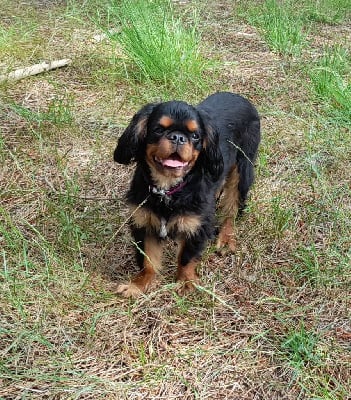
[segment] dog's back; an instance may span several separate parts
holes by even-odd
[[[254,163],[257,153],[260,140],[260,121],[258,113],[254,106],[246,99],[239,95],[227,92],[220,92],[210,96],[197,106],[197,109],[207,114],[211,125],[216,129],[219,139],[219,144],[224,163],[224,168],[221,180],[222,182],[221,186],[222,194],[220,201],[221,211],[223,218],[222,226],[219,232],[217,243],[218,248],[228,245],[234,251],[236,246],[233,222],[238,212],[240,213],[244,208],[249,190],[254,180]]]
[[[230,148],[232,146],[227,146],[228,142],[234,142],[236,146],[240,147],[245,146],[247,151],[248,158],[253,162],[255,158],[260,138],[260,121],[258,113],[256,109],[248,100],[241,96],[230,92],[219,92],[208,97],[196,107],[203,110],[209,115],[213,125],[217,128],[220,139],[221,151],[227,152],[226,148]],[[251,146],[246,146],[248,141]]]
[[[254,180],[254,170],[253,165],[256,158],[261,135],[260,134],[260,119],[257,110],[248,100],[241,96],[230,92],[220,92],[212,95],[207,98],[196,107],[200,110],[203,110],[209,116],[211,123],[216,129],[219,136],[219,143],[225,166],[222,178],[227,179],[234,165],[236,166],[240,177],[238,186],[240,195],[240,202],[239,210],[243,210],[248,191]]]
[[[248,121],[259,121],[258,113],[254,106],[245,98],[237,94],[229,92],[219,92],[209,96],[196,107],[199,109],[205,110],[215,121],[219,126],[223,123],[236,123],[238,129],[245,127]]]

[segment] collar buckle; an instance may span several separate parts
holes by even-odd
[[[170,201],[172,195],[180,191],[186,184],[184,181],[182,181],[179,183],[167,190],[158,187],[154,185],[150,185],[149,188],[150,193],[154,194],[160,197],[161,201],[164,201],[167,205]]]

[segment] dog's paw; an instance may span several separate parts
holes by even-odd
[[[224,230],[219,233],[216,245],[217,250],[221,252],[223,252],[225,247],[228,247],[231,252],[235,254],[236,246],[236,241],[235,236],[233,233],[229,233]]]
[[[116,292],[122,296],[126,298],[133,298],[135,299],[139,297],[143,294],[143,292],[137,285],[132,282],[131,282],[127,284],[119,284],[117,287]]]
[[[236,237],[232,219],[231,218],[227,218],[224,222],[219,232],[216,244],[217,251],[220,251],[221,253],[225,253],[225,247],[230,248],[228,249],[232,252],[236,252]]]
[[[197,289],[197,285],[201,285],[201,283],[199,278],[195,273],[191,278],[184,276],[178,276],[177,281],[177,287],[176,291],[178,295],[183,296],[187,295],[193,292]]]
[[[189,281],[182,281],[184,282],[179,281],[178,284],[178,288],[176,289],[176,293],[180,296],[185,296],[195,291],[196,289],[196,284],[199,284],[199,282],[194,283]]]
[[[216,243],[216,249],[221,253],[225,253],[227,247],[233,254],[236,250],[236,240],[234,236],[232,235],[225,235],[223,234],[219,236]]]

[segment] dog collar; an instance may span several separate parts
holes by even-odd
[[[156,194],[157,195],[161,197],[161,199],[166,200],[166,202],[169,201],[171,196],[176,193],[180,191],[186,184],[186,182],[182,181],[181,182],[167,190],[159,188],[158,187],[154,185],[150,185],[149,188],[150,193]]]

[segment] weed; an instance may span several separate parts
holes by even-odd
[[[206,62],[200,51],[200,37],[197,29],[196,16],[193,16],[191,28],[185,27],[180,18],[175,16],[172,2],[167,0],[147,1],[139,0],[135,1],[125,0],[120,3],[112,1],[109,9],[110,21],[117,26],[117,33],[107,31],[112,42],[120,43],[128,61],[132,62],[136,69],[127,68],[126,72],[138,80],[146,82],[152,82],[170,87],[182,91],[190,84],[196,86],[201,85],[202,79],[202,73],[206,66]]]
[[[321,356],[318,351],[318,344],[319,340],[318,336],[313,332],[307,331],[303,323],[298,327],[290,331],[282,342],[281,345],[281,349],[286,360],[293,368],[300,370],[305,367],[309,364],[313,364],[315,365],[321,362]]]
[[[311,244],[311,246],[302,247],[296,252],[296,256],[300,263],[296,265],[294,269],[297,276],[301,279],[306,280],[315,284],[317,284],[322,280],[321,268],[319,260],[319,254],[315,246]]]
[[[308,245],[302,246],[296,250],[294,255],[296,260],[292,269],[296,277],[300,280],[314,287],[338,287],[343,286],[344,279],[350,278],[350,267],[351,255],[349,250],[345,250],[339,245],[334,245],[321,250],[317,248],[316,244],[312,244]]]
[[[17,103],[9,104],[9,108],[27,121],[37,124],[39,126],[44,123],[47,122],[51,123],[59,127],[73,123],[73,117],[72,108],[73,102],[72,98],[68,95],[53,98],[50,102],[48,106],[47,111],[35,111]]]
[[[303,29],[305,29],[303,20],[295,15],[287,3],[282,4],[274,0],[265,0],[263,7],[258,8],[254,7],[250,9],[249,22],[256,26],[262,33],[267,43],[271,49],[285,55],[297,56],[301,54],[302,50],[307,44],[307,36]]]
[[[334,119],[339,121],[346,125],[350,125],[351,105],[351,83],[348,78],[351,67],[350,62],[350,54],[345,48],[338,46],[334,47],[329,47],[325,49],[322,57],[318,59],[313,68],[309,68],[309,74],[314,92],[325,104],[328,111]]]
[[[271,202],[271,208],[273,220],[273,224],[275,232],[277,237],[281,237],[284,232],[288,227],[293,216],[293,213],[291,209],[287,209],[282,207],[282,201],[281,197],[274,197]]]
[[[68,95],[68,96],[59,97],[55,98],[49,103],[48,110],[46,114],[47,120],[58,126],[62,126],[70,124],[73,122],[73,113],[72,111],[73,101],[72,97]]]
[[[304,1],[297,5],[303,18],[320,23],[333,24],[337,24],[343,22],[347,18],[350,13],[350,5],[349,0],[320,0],[316,2],[310,2],[306,4]]]

